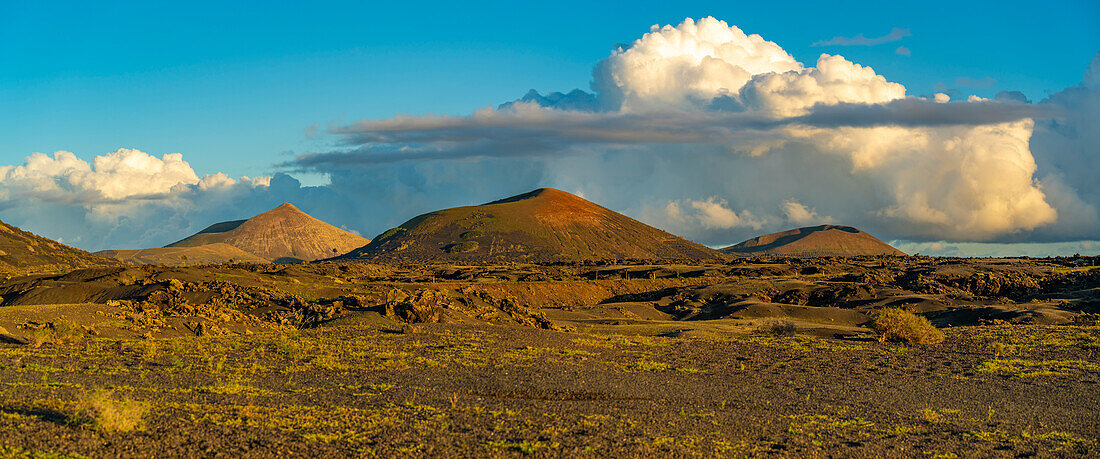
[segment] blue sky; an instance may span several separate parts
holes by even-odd
[[[593,65],[616,44],[632,41],[654,24],[676,24],[685,18],[712,15],[779,44],[800,61],[812,63],[821,52],[838,52],[907,87],[911,95],[931,94],[940,82],[955,88],[957,78],[996,79],[990,87],[965,88],[966,92],[988,97],[1001,90],[1019,90],[1035,101],[1079,81],[1084,67],[1100,43],[1100,7],[1097,2],[684,2],[635,2],[629,7],[598,2],[513,3],[459,2],[181,2],[5,2],[0,21],[0,161],[15,164],[29,153],[69,150],[87,158],[126,146],[152,152],[182,152],[199,174],[222,171],[234,176],[269,173],[288,151],[305,152],[318,147],[302,134],[308,126],[388,117],[396,114],[463,113],[516,98],[532,88],[547,91],[587,88]],[[878,46],[812,47],[813,42],[860,34],[870,37],[886,35],[894,27],[909,28],[912,36]],[[894,54],[899,45],[912,51],[909,57]]]
[[[1093,178],[1100,167],[1100,141],[1092,128],[1100,117],[1100,4],[1091,1],[1005,2],[636,2],[627,6],[597,2],[511,3],[461,2],[110,2],[0,2],[0,219],[90,250],[164,245],[216,221],[248,217],[287,201],[320,218],[369,237],[424,211],[488,201],[541,186],[561,187],[671,232],[719,247],[760,233],[817,223],[852,223],[886,240],[925,254],[1055,254],[1100,248],[1100,189]],[[655,24],[685,29],[682,20],[709,17],[775,43],[807,71],[767,69],[749,85],[727,74],[689,77],[663,99],[614,102],[614,91],[634,92],[673,67],[673,60],[594,76],[594,67],[634,62],[611,51],[639,39]],[[497,111],[492,121],[471,113],[522,97],[529,90],[566,92],[578,88],[592,93],[606,111],[599,115],[564,106],[543,107],[562,124],[548,127],[528,112]],[[766,72],[813,80],[821,53],[843,56],[843,84],[808,104],[841,104],[833,112],[789,105],[800,86],[769,94]],[[761,118],[819,114],[816,140],[783,129],[756,132]],[[674,126],[691,118],[713,124],[678,126],[691,139],[618,142],[622,133],[647,139],[654,126]],[[435,129],[432,114],[448,114],[478,141],[465,144]],[[968,95],[992,98],[1003,91],[1021,91],[1031,104],[967,102]],[[592,91],[591,82],[635,78],[608,92]],[[694,93],[717,80],[735,92]],[[877,80],[858,80],[850,68],[871,67]],[[596,123],[604,132],[577,131],[577,120]],[[905,150],[911,138],[931,142],[927,150]],[[724,99],[742,114],[714,113]],[[934,105],[934,93],[947,93],[955,104]],[[73,151],[75,158],[44,158],[59,151]],[[724,56],[731,68],[749,64]],[[905,100],[891,88],[903,84]],[[1098,78],[1089,87],[1089,67]]]

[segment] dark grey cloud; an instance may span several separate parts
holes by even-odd
[[[882,104],[854,104],[844,103],[832,105],[817,105],[810,114],[788,119],[787,123],[800,124],[818,127],[860,127],[883,126],[926,127],[959,126],[973,126],[1007,122],[1030,118],[1050,118],[1060,116],[1061,110],[1055,106],[1041,106],[1024,103],[987,100],[972,102],[940,103],[921,98],[905,98]]]
[[[664,144],[724,145],[771,139],[775,129],[790,126],[801,126],[823,128],[888,126],[919,127],[970,126],[1056,116],[1057,106],[988,101],[942,104],[919,98],[902,99],[883,104],[852,104],[816,105],[809,114],[787,118],[776,118],[757,112],[745,112],[735,98],[716,98],[709,111],[674,111],[637,114],[614,112],[600,113],[526,108],[485,112],[465,117],[405,117],[374,121],[364,121],[332,130],[346,148],[327,152],[302,155],[278,166],[295,171],[326,171],[339,166],[360,166],[401,162],[448,160],[470,160],[504,157],[534,157],[605,152],[610,149],[628,149]]]
[[[1014,102],[1028,104],[1032,102],[1020,91],[999,91],[994,97],[995,100],[1005,102]]]
[[[586,111],[592,112],[601,110],[601,105],[598,96],[595,94],[576,89],[568,93],[555,92],[549,93],[544,96],[534,89],[532,89],[525,95],[519,99],[498,105],[498,109],[506,109],[511,107],[517,103],[534,103],[540,106],[550,108],[555,108],[563,110]]]
[[[1037,120],[1035,130],[1030,142],[1045,190],[1065,210],[1062,214],[1064,224],[1051,228],[1046,236],[1062,239],[1072,239],[1081,233],[1082,227],[1091,239],[1100,239],[1100,180],[1096,179],[1100,166],[1100,108],[1100,51],[1093,58],[1082,82],[1078,85],[1055,93],[1036,105],[1056,108],[1065,115],[1057,118]]]

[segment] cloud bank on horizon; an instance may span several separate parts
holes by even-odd
[[[341,146],[329,152],[299,156],[283,168],[328,174],[331,184],[305,188],[288,176],[234,180],[220,173],[199,178],[178,153],[157,158],[135,150],[121,150],[84,162],[69,152],[30,155],[24,165],[0,167],[0,206],[12,223],[48,228],[47,220],[74,222],[89,229],[57,236],[86,248],[159,245],[219,220],[243,218],[289,200],[320,218],[371,236],[422,212],[448,206],[484,202],[544,185],[562,188],[666,230],[709,244],[731,244],[768,230],[835,222],[857,226],[883,238],[923,242],[1041,242],[1100,239],[1100,187],[1094,177],[1100,162],[1100,139],[1094,128],[1100,120],[1100,54],[1093,58],[1082,83],[1034,104],[1006,92],[992,100],[976,98],[954,102],[945,93],[923,98],[907,95],[905,87],[839,55],[822,54],[811,67],[799,62],[777,44],[710,17],[653,29],[596,64],[590,91],[537,94],[463,116],[403,116],[358,122],[331,130]],[[823,44],[856,45],[894,41],[910,34],[896,28],[883,38],[839,37]]]

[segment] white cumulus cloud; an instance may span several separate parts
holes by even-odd
[[[0,208],[37,228],[48,227],[36,203],[70,206],[104,221],[90,247],[134,239],[143,222],[160,232],[142,240],[162,241],[202,223],[250,216],[285,201],[314,204],[318,218],[374,235],[419,213],[450,206],[480,203],[543,186],[585,191],[586,198],[678,234],[712,245],[732,243],[763,233],[821,221],[851,225],[895,240],[961,242],[1067,241],[1100,238],[1100,183],[1094,176],[1100,165],[1100,54],[1095,58],[1081,84],[1034,104],[1011,94],[990,99],[942,94],[919,98],[871,68],[838,55],[822,54],[810,67],[797,61],[778,44],[712,17],[657,27],[595,64],[591,92],[537,93],[465,116],[402,116],[357,122],[331,131],[340,146],[333,151],[303,155],[283,165],[289,169],[329,175],[329,185],[305,188],[287,175],[255,180],[215,174],[200,177],[177,155],[154,156],[123,149],[86,163],[70,153],[30,156],[23,165],[0,167]],[[70,228],[91,220],[59,213],[53,219]],[[58,233],[69,242],[83,235]]]
[[[772,72],[799,71],[803,66],[776,43],[765,40],[759,34],[748,35],[737,27],[708,16],[698,21],[687,19],[678,26],[651,27],[651,31],[625,49],[617,50],[597,65],[593,86],[616,108],[631,111],[655,108],[682,107],[708,103],[720,95],[737,93],[754,75]]]
[[[194,185],[201,181],[180,153],[166,154],[159,158],[134,149],[120,149],[113,152],[95,157],[90,164],[69,151],[58,151],[51,156],[37,152],[28,157],[23,165],[0,167],[0,186],[13,194],[50,200],[116,201],[129,198],[152,196],[169,193],[176,185]]]
[[[240,219],[233,208],[242,205],[241,199],[270,186],[271,177],[234,179],[223,173],[210,174],[200,178],[180,153],[163,154],[159,157],[134,149],[125,148],[94,157],[89,163],[68,150],[51,154],[33,153],[20,165],[0,166],[0,207],[4,221],[48,236],[69,241],[87,249],[155,246],[174,241],[216,221],[210,221],[226,213]]]
[[[789,222],[797,225],[804,226],[822,224],[831,224],[837,222],[831,217],[818,215],[815,208],[809,207],[795,200],[791,199],[783,202],[781,207],[784,215]]]
[[[724,199],[714,196],[701,200],[688,199],[669,201],[664,208],[664,212],[670,223],[681,226],[700,226],[707,229],[726,229],[742,227],[760,229],[765,221],[746,210],[739,213],[729,207],[729,203]]]
[[[731,240],[747,234],[742,229],[786,220],[766,217],[783,203],[776,195],[813,203],[841,223],[857,225],[900,238],[987,241],[1014,237],[1055,224],[1060,215],[1045,193],[1029,143],[1034,124],[1020,104],[974,98],[951,104],[939,93],[932,100],[907,96],[905,87],[841,56],[822,54],[811,68],[799,63],[777,44],[711,17],[658,27],[597,63],[592,84],[603,109],[595,111],[564,109],[560,100],[546,107],[534,95],[496,110],[484,109],[466,117],[406,116],[357,123],[336,131],[356,149],[301,157],[294,164],[308,170],[323,171],[358,164],[383,164],[401,160],[432,161],[460,158],[488,161],[516,156],[546,162],[544,179],[620,201],[620,207],[648,215],[652,223],[672,227],[694,222],[685,232],[707,238],[721,237],[716,230],[724,229]],[[676,196],[738,196],[736,213],[718,200],[684,202]],[[665,212],[653,212],[637,202],[674,202]],[[1075,191],[1064,186],[1059,193],[1070,203]],[[636,202],[615,198],[613,187]],[[798,169],[808,175],[789,177]]]
[[[746,105],[781,116],[795,116],[807,113],[809,108],[817,104],[833,105],[843,103],[880,104],[905,97],[905,88],[901,84],[888,82],[884,77],[876,74],[872,68],[853,63],[843,57],[824,54],[819,57],[816,67],[779,73],[764,73],[754,76],[741,91],[741,97]]]

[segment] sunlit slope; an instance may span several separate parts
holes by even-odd
[[[889,255],[905,255],[905,253],[854,227],[833,225],[821,225],[817,226],[794,229],[753,238],[733,246],[721,249],[725,254],[745,256],[788,256],[797,257],[830,256]]]
[[[563,191],[544,188],[483,205],[452,208],[417,216],[398,227],[385,232],[368,245],[341,258],[410,260],[492,261],[564,262],[631,259],[646,260],[720,260],[725,257],[716,251],[652,227]]]
[[[195,247],[218,243],[225,243],[269,261],[282,262],[309,261],[334,257],[368,244],[370,240],[336,227],[310,216],[288,203],[244,221],[221,222],[167,247]]]
[[[105,265],[120,265],[120,262],[95,255],[31,233],[0,221],[0,273],[11,274],[23,274],[47,272]]]
[[[240,263],[267,263],[267,260],[225,243],[214,243],[192,247],[169,247],[131,250],[105,250],[95,254],[124,261],[133,264],[172,266],[187,266],[207,264]]]

